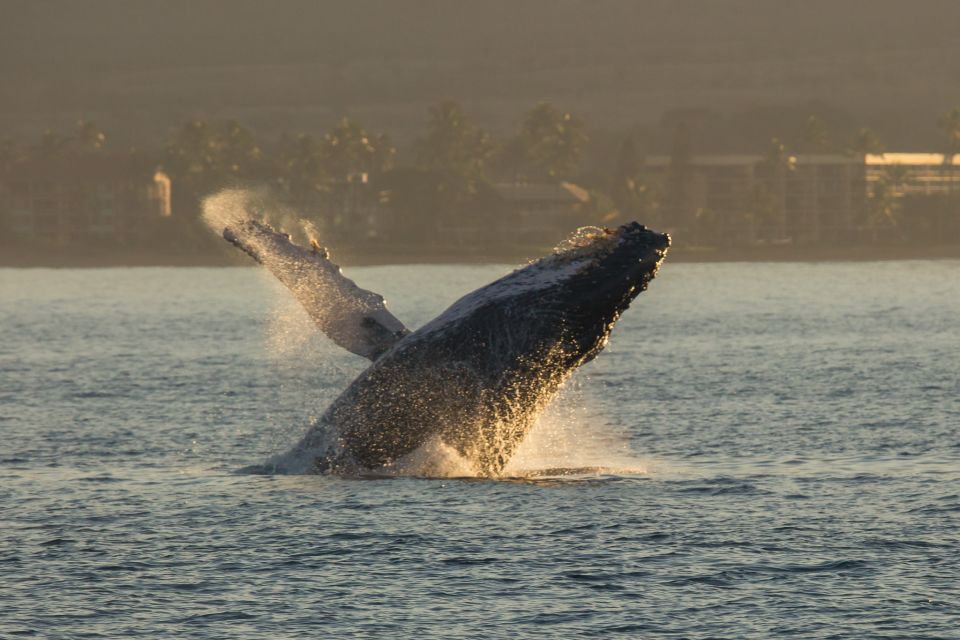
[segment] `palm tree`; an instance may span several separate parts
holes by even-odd
[[[803,136],[804,142],[809,146],[812,151],[824,153],[832,150],[832,145],[827,127],[823,121],[818,117],[814,115],[810,115],[804,123]]]
[[[308,134],[301,134],[295,140],[285,136],[281,139],[280,160],[281,180],[295,199],[299,199],[326,189],[328,177],[324,167],[319,145],[313,137]]]
[[[16,143],[11,138],[7,137],[0,142],[0,172],[6,169],[15,162],[19,155]]]
[[[32,150],[43,156],[49,156],[58,154],[64,151],[68,146],[70,142],[70,138],[47,128],[43,133],[39,142]]]
[[[479,180],[485,177],[487,164],[497,148],[489,134],[469,121],[459,103],[449,100],[430,107],[427,135],[414,143],[418,164],[421,168],[448,172],[467,181]]]
[[[359,124],[344,117],[334,128],[324,135],[318,149],[324,168],[328,174],[338,179],[347,179],[356,174],[363,173],[376,175],[390,168],[397,150],[386,135],[372,136]]]
[[[218,161],[225,173],[235,177],[252,178],[258,174],[263,159],[263,155],[252,131],[232,119],[224,124],[222,131],[215,134],[218,139],[216,143],[220,157]]]
[[[902,165],[895,164],[887,166],[881,177],[871,186],[867,204],[867,222],[873,231],[874,241],[876,238],[878,229],[885,227],[898,227],[901,208],[901,197],[904,187],[909,183],[910,177],[908,169]]]
[[[81,119],[77,121],[77,131],[78,129],[77,139],[83,148],[90,151],[97,151],[102,150],[106,142],[106,136],[92,121],[86,121]]]
[[[193,120],[182,125],[173,132],[165,150],[165,166],[170,177],[177,186],[173,191],[175,210],[196,210],[201,197],[223,186],[227,175],[223,160],[220,136],[208,123],[202,120]]]
[[[885,150],[885,146],[875,132],[866,127],[862,127],[853,136],[848,146],[848,154],[855,156],[878,155],[883,155]]]
[[[955,167],[954,158],[960,151],[960,107],[954,107],[941,116],[939,123],[945,134],[944,157],[944,167],[948,175],[949,190],[952,196],[955,186],[954,173]]]
[[[547,103],[541,103],[529,112],[521,127],[519,136],[520,148],[526,160],[529,177],[557,180],[570,178],[577,167],[588,140],[583,122],[571,112],[562,112]]]
[[[184,173],[195,174],[204,173],[216,167],[218,158],[215,137],[211,128],[204,120],[194,120],[181,125],[175,132],[167,147],[168,158],[175,167]]]
[[[235,120],[229,120],[221,125],[213,126],[203,120],[193,120],[182,125],[172,133],[166,147],[165,167],[177,186],[174,192],[196,199],[235,180],[263,179],[269,177],[263,152],[252,131]]]
[[[78,147],[84,151],[97,151],[102,150],[106,142],[106,136],[92,121],[77,120],[77,133],[73,135],[64,135],[49,129],[44,131],[38,144],[33,147],[31,151],[40,155],[48,156],[63,153],[69,149]]]

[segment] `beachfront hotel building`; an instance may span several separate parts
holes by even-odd
[[[8,232],[13,238],[57,246],[65,246],[81,242],[136,242],[146,239],[152,227],[150,222],[171,216],[171,181],[153,160],[125,155],[98,154],[61,154],[50,156],[33,156],[14,163],[0,172],[0,215]]]
[[[763,241],[805,244],[846,241],[855,225],[865,197],[865,166],[862,159],[838,154],[806,154],[787,156],[775,162],[761,155],[740,154],[736,155],[695,155],[679,167],[670,156],[649,156],[642,165],[645,178],[658,184],[665,198],[661,222],[669,232],[696,236],[701,243],[710,244],[720,241],[737,243]]]
[[[877,155],[867,155],[864,160],[868,187],[885,180],[890,181],[893,194],[897,196],[939,196],[960,194],[960,153],[951,158],[944,154],[936,153],[886,153]]]

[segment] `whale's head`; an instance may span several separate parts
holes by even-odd
[[[602,349],[615,322],[655,275],[670,245],[670,238],[634,222],[612,229],[592,227],[580,229],[551,253],[464,297],[417,333],[427,335],[445,334],[462,350],[479,335],[482,349],[489,349],[491,358],[515,356],[528,359],[540,358],[544,351],[562,352],[563,367],[572,368],[590,359]]]
[[[548,313],[556,313],[565,334],[565,340],[574,351],[573,355],[589,359],[602,349],[613,326],[637,295],[645,290],[656,274],[670,246],[670,237],[632,221],[615,229],[589,228],[579,230],[550,255],[527,267],[543,274],[548,281],[552,279],[546,275],[553,272],[553,281],[539,294]]]

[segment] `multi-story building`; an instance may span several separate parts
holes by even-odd
[[[835,154],[796,155],[775,159],[746,154],[742,155],[695,155],[680,166],[668,156],[650,156],[644,163],[645,179],[655,181],[664,197],[662,225],[667,229],[690,236],[708,244],[717,241],[753,241],[758,239],[802,243],[839,241],[853,227],[864,197],[864,165],[861,159]]]
[[[171,181],[153,160],[138,157],[92,153],[88,154],[61,154],[50,156],[33,156],[14,163],[0,174],[0,216],[5,217],[7,230],[14,238],[65,246],[76,242],[97,241],[129,242],[143,240],[150,231],[152,220],[171,216]]]
[[[947,195],[960,194],[960,153],[950,158],[944,154],[934,153],[886,153],[879,155],[865,155],[866,177],[868,188],[882,181],[888,182],[894,195]]]

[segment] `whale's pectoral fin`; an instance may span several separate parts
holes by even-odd
[[[238,247],[272,272],[294,295],[323,332],[338,345],[354,353],[374,360],[408,332],[402,323],[387,310],[382,296],[361,288],[342,274],[339,266],[331,261],[327,252],[314,241],[308,249],[293,242],[289,235],[278,232],[264,223],[249,218],[224,226],[222,233],[224,239]]]

